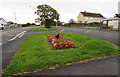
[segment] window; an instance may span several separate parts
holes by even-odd
[[[88,19],[88,17],[84,17],[87,19]]]
[[[94,19],[92,17],[89,19]]]
[[[84,22],[87,23],[87,21]]]

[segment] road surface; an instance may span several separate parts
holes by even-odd
[[[69,28],[61,27],[66,30],[64,31],[67,32],[77,33],[89,36],[97,38],[108,41],[112,43],[120,46],[120,44],[117,42],[119,42],[118,39],[118,32],[117,31],[113,31],[99,30],[85,29],[71,28]]]
[[[11,44],[12,42],[13,40],[14,42],[14,39],[20,38],[15,36],[17,35],[24,31],[28,31],[30,29],[34,27],[24,27],[26,28],[22,28],[8,29],[0,30],[0,68],[1,66],[0,71],[0,75],[2,71],[2,69],[5,69],[11,60],[14,54],[15,53],[18,46],[17,44],[19,44],[19,41],[16,45],[15,43]],[[21,36],[22,38],[22,35]]]

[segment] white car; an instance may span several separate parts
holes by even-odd
[[[3,30],[4,28],[4,26],[0,25],[0,29]]]

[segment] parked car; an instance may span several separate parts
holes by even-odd
[[[5,27],[0,24],[0,30],[3,30],[4,28]]]

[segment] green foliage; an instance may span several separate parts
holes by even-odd
[[[23,24],[20,26],[25,27],[32,27],[36,25],[35,23],[25,23],[27,24]]]
[[[62,28],[54,27],[48,28],[42,27],[39,27],[31,29],[33,31],[42,31],[55,30],[60,30]]]
[[[31,25],[37,25],[35,23],[31,23]]]
[[[90,26],[100,26],[100,22],[92,22],[87,24]]]
[[[50,27],[52,24],[54,20],[58,20],[59,19],[59,15],[57,11],[50,6],[45,4],[41,5],[38,5],[37,7],[37,11],[35,12],[40,18],[41,24],[46,26],[46,28],[50,28]],[[50,23],[50,21],[51,21],[51,22]],[[48,26],[48,24],[49,24],[49,25]]]
[[[78,34],[72,33],[61,33],[61,37],[62,36],[72,42],[75,43],[76,47],[77,48],[60,49],[56,50],[52,48],[52,45],[48,43],[48,35],[54,34],[56,33],[46,33],[44,34],[40,34],[32,36],[24,40],[24,41],[21,45],[18,51],[13,58],[13,59],[10,64],[4,72],[4,75],[10,75],[21,72],[25,72],[32,71],[38,69],[45,68],[56,65],[56,64],[61,65],[63,65],[67,63],[76,62],[82,60],[94,58],[99,57],[109,56],[119,54],[120,52],[120,50],[118,53],[118,46],[117,46],[106,41],[95,38],[90,37]]]
[[[61,26],[62,24],[62,22],[61,21],[57,21],[58,26]]]
[[[50,28],[53,23],[53,20],[49,19],[46,19],[45,22],[45,26],[46,28]]]
[[[27,27],[30,26],[30,23],[28,23],[20,25],[23,27]]]

